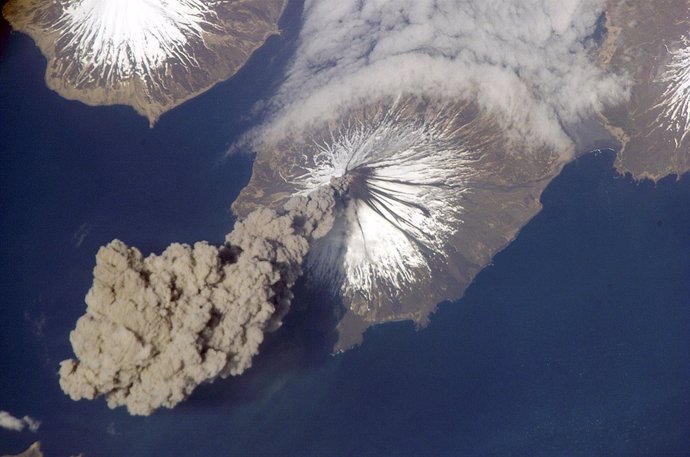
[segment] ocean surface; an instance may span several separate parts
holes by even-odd
[[[240,155],[225,157],[226,148],[258,120],[246,117],[255,103],[268,96],[278,82],[293,40],[299,8],[293,4],[282,24],[285,33],[260,50],[238,76],[163,116],[154,129],[127,107],[92,107],[62,99],[44,86],[44,59],[28,37],[9,33],[4,22],[0,42],[0,409],[43,421],[38,433],[0,431],[0,454],[17,453],[39,439],[47,457],[80,454],[97,457],[221,456],[690,456],[690,176],[638,183],[614,173],[612,151],[590,154],[567,166],[542,195],[544,208],[476,279],[461,300],[441,304],[427,328],[418,331],[408,322],[370,328],[362,346],[335,357],[329,354],[330,303],[301,291],[283,329],[269,337],[253,368],[243,376],[200,387],[183,405],[146,418],[130,417],[123,409],[109,410],[103,400],[74,402],[62,394],[57,381],[58,361],[73,356],[67,335],[82,312],[97,248],[116,237],[147,252],[159,252],[171,242],[221,241],[234,222],[228,207],[251,176],[251,157]]]

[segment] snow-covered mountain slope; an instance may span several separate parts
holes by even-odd
[[[684,36],[681,41],[682,46],[675,50],[671,51],[671,60],[668,64],[661,79],[666,88],[658,105],[663,110],[657,118],[657,125],[670,133],[674,137],[674,141],[677,147],[684,143],[690,132],[690,38]]]

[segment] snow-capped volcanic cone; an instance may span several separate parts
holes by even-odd
[[[233,75],[248,59],[254,50],[261,46],[270,35],[278,33],[277,22],[286,4],[286,0],[10,0],[2,11],[14,28],[31,36],[49,61],[45,77],[48,85],[66,98],[79,100],[91,105],[127,104],[131,106],[153,124],[163,113]]]
[[[474,127],[470,124],[453,125],[459,113],[429,113],[428,117],[409,118],[412,107],[398,101],[391,107],[382,107],[364,122],[359,123],[350,118],[334,131],[330,141],[317,143],[314,158],[293,163],[287,175],[300,194],[305,194],[329,182],[332,177],[347,177],[350,181],[348,198],[335,230],[313,248],[307,267],[319,281],[328,284],[334,293],[340,292],[357,312],[366,313],[383,301],[398,300],[419,284],[428,282],[435,263],[447,261],[446,243],[462,222],[463,200],[468,189],[467,182],[476,171],[472,166],[478,157],[469,145],[456,142],[460,133],[470,134]]]

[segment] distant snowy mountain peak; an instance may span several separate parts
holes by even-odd
[[[683,143],[690,133],[690,39],[683,36],[681,48],[671,52],[671,61],[667,66],[661,79],[667,88],[662,96],[662,100],[658,105],[663,109],[657,120],[657,125],[672,133],[677,148]]]
[[[211,30],[218,21],[215,15],[204,2],[197,0],[79,0],[68,6],[53,27],[60,35],[58,46],[67,51],[71,51],[84,70],[79,76],[96,80],[104,78],[113,85],[135,75],[143,78],[153,78],[155,71],[174,60],[178,60],[186,65],[199,65],[189,57],[195,53],[188,47],[203,44],[204,23]]]
[[[231,76],[243,66],[255,49],[262,45],[269,36],[278,33],[277,22],[286,6],[286,0],[9,0],[2,12],[15,29],[29,34],[36,42],[48,60],[46,79],[49,86],[66,98],[79,100],[91,105],[128,104],[154,124],[162,113],[201,93]]]

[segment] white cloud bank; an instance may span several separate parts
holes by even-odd
[[[26,429],[30,430],[32,432],[37,432],[41,423],[29,416],[25,416],[21,418],[18,418],[6,411],[0,411],[0,427],[8,430],[20,432]]]
[[[494,114],[506,129],[524,139],[561,148],[571,144],[563,128],[593,115],[604,106],[626,99],[628,92],[624,79],[603,73],[593,61],[591,37],[605,5],[602,0],[342,0],[306,0],[303,27],[298,48],[280,92],[272,102],[279,112],[277,119],[263,133],[280,135],[287,127],[296,127],[327,116],[336,116],[353,102],[406,92],[443,97],[459,96],[475,98],[483,108]]]

